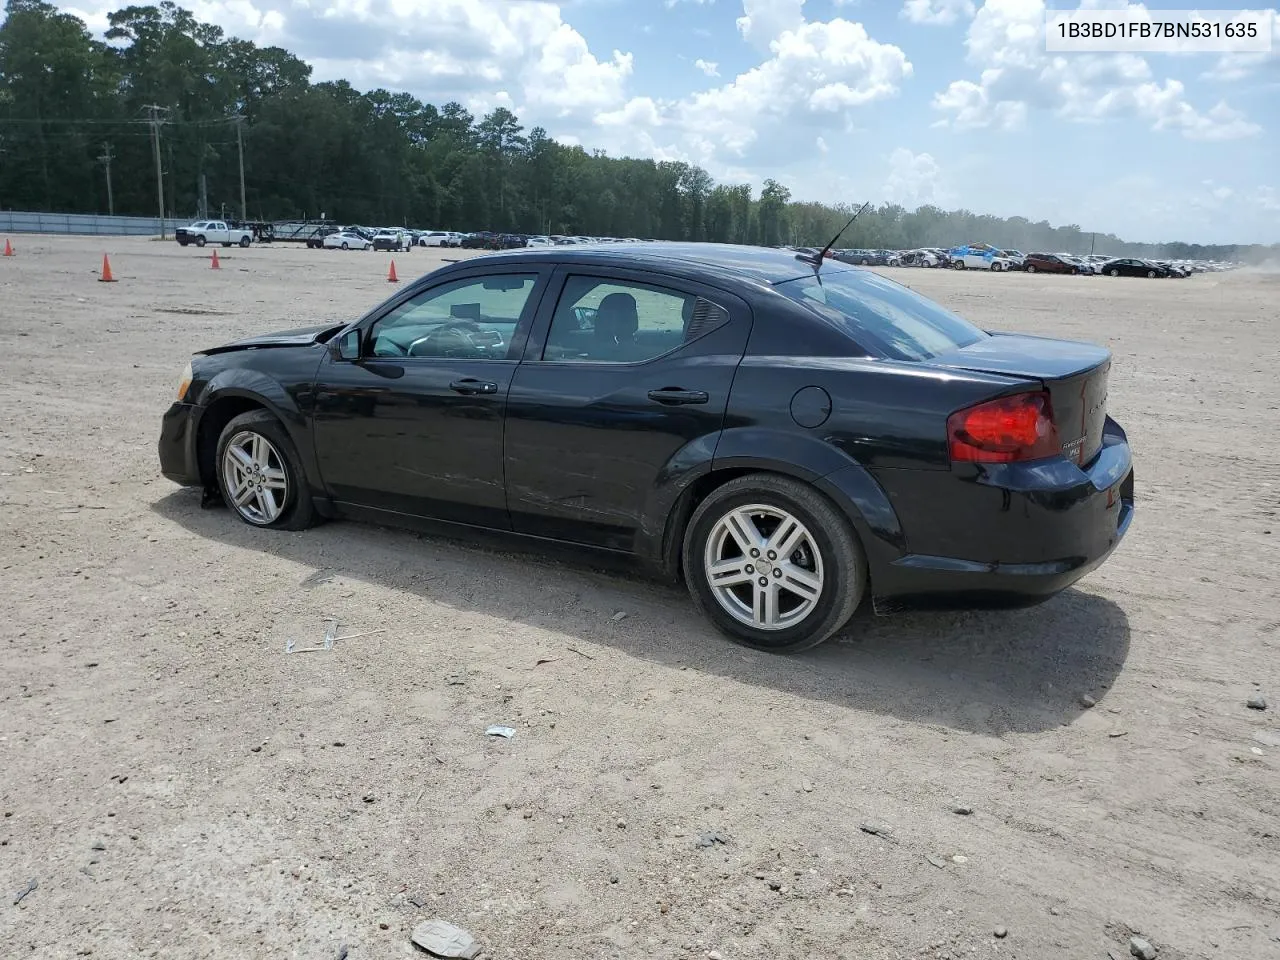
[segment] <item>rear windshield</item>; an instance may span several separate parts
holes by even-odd
[[[904,286],[870,271],[856,270],[831,270],[812,277],[803,277],[775,285],[777,291],[809,309],[864,347],[898,360],[927,360],[941,353],[967,346],[987,337],[986,333],[966,320]]]

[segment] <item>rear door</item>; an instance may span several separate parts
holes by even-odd
[[[647,510],[646,505],[662,476],[681,455],[710,460],[723,422],[731,385],[750,333],[751,315],[747,303],[727,291],[641,271],[580,267],[559,267],[531,335],[523,363],[516,369],[508,398],[504,457],[508,505],[515,531],[630,552]]]

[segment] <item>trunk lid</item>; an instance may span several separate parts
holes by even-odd
[[[1105,421],[1111,353],[1107,348],[1087,343],[1015,334],[996,334],[965,347],[939,354],[929,362],[939,366],[1027,378],[1041,383],[1049,393],[1063,455],[1081,465],[1089,463],[1101,448]]]

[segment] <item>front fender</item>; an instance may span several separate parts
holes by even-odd
[[[271,412],[283,424],[300,456],[313,488],[318,488],[319,474],[310,427],[309,410],[313,378],[299,375],[291,386],[260,370],[242,367],[231,367],[215,372],[201,389],[195,402],[199,411],[195,425],[195,435],[199,434],[201,420],[223,400],[238,398],[253,401]]]

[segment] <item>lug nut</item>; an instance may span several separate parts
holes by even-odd
[[[775,551],[769,550],[767,556],[769,560],[776,560],[777,556]]]
[[[750,556],[753,558],[758,558],[760,555],[760,551],[754,548],[750,550]]]
[[[754,569],[753,565],[747,564],[744,569],[746,573],[750,574],[754,574]]]
[[[764,577],[760,577],[758,582],[760,586],[764,587],[768,585],[768,580]]]
[[[780,568],[774,568],[773,573],[774,578],[779,578],[782,576],[782,572]]]

